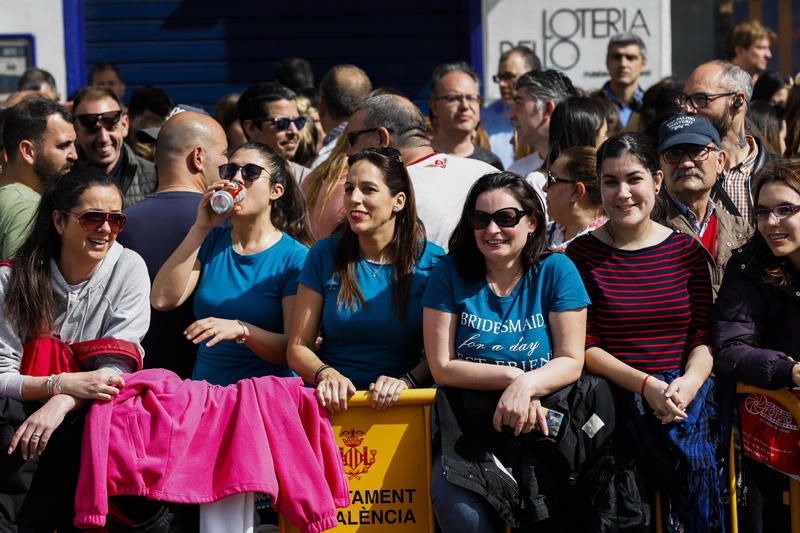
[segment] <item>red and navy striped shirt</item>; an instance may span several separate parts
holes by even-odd
[[[702,245],[690,236],[674,232],[668,238],[656,245],[636,250],[622,250],[611,247],[590,234],[575,240],[567,249],[567,254],[575,263],[582,277],[591,301],[587,322],[586,348],[600,347],[627,364],[646,373],[682,368],[690,351],[697,346],[710,344],[710,315],[712,296],[709,273]]]

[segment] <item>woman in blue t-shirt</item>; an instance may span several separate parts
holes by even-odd
[[[169,310],[179,306],[194,292],[194,309],[197,320],[186,328],[185,336],[199,347],[192,377],[223,386],[247,378],[267,375],[290,376],[291,372],[286,366],[286,336],[297,288],[297,279],[312,239],[303,197],[284,160],[261,143],[248,142],[233,153],[228,163],[219,167],[221,180],[209,186],[199,206],[196,221],[183,241],[158,272],[153,284],[151,303],[158,310]],[[235,204],[229,215],[219,215],[210,208],[212,193],[225,187],[231,182],[242,184],[246,190],[246,197]],[[231,225],[219,225],[230,215]]]
[[[565,255],[548,253],[543,207],[534,189],[514,173],[502,172],[485,175],[474,184],[466,200],[460,221],[449,242],[450,253],[433,269],[423,300],[423,318],[426,357],[437,385],[473,390],[503,391],[494,411],[493,424],[497,431],[508,425],[516,435],[529,432],[538,427],[547,435],[547,425],[540,399],[578,380],[583,366],[586,311],[589,301],[577,269]],[[486,502],[475,493],[450,483],[442,474],[440,458],[436,456],[432,473],[431,489],[434,508],[443,531],[492,531],[497,525],[497,515]]]
[[[348,398],[358,389],[370,389],[373,407],[380,409],[390,407],[403,391],[429,380],[429,371],[422,355],[422,317],[421,300],[432,265],[444,252],[436,245],[426,241],[424,227],[417,217],[413,189],[408,173],[396,149],[366,149],[349,158],[350,169],[344,188],[344,204],[347,220],[338,234],[318,242],[310,250],[300,278],[287,356],[290,367],[308,382],[315,385],[319,402],[333,412],[346,411]],[[321,330],[321,343],[316,339]]]

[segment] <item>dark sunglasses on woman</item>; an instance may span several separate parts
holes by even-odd
[[[239,165],[235,163],[226,163],[218,167],[220,178],[224,180],[230,180],[234,178],[241,168],[242,177],[245,181],[252,182],[258,179],[265,170],[263,167],[252,163],[243,165]]]
[[[114,212],[94,211],[90,210],[82,213],[66,212],[64,213],[76,217],[83,231],[92,232],[97,231],[108,221],[112,233],[119,233],[124,227],[127,221],[127,217],[124,213]]]
[[[109,111],[101,113],[82,114],[75,117],[81,125],[86,129],[90,131],[95,131],[102,127],[108,131],[112,131],[120,121],[122,114],[122,110],[118,110],[114,111]]]
[[[515,227],[523,217],[529,214],[524,211],[510,207],[498,210],[492,213],[487,213],[482,211],[474,210],[468,214],[467,220],[471,228],[478,230],[486,228],[493,219],[498,227],[507,228]]]

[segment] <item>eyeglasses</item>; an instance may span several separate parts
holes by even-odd
[[[514,81],[517,77],[513,73],[507,72],[496,74],[492,76],[493,83],[499,83],[502,81]]]
[[[509,207],[498,210],[493,213],[487,213],[482,211],[474,210],[468,214],[467,220],[472,229],[478,230],[486,228],[493,219],[499,227],[506,228],[515,227],[523,217],[529,214],[528,212]]]
[[[756,221],[761,222],[767,221],[771,215],[775,215],[775,218],[779,221],[791,216],[800,211],[800,205],[784,204],[771,208],[759,207],[754,209],[753,212]]]
[[[240,170],[243,179],[248,182],[253,182],[258,179],[265,170],[263,167],[251,163],[243,165],[239,165],[235,163],[228,163],[218,166],[220,178],[224,180],[232,180]]]
[[[255,123],[267,122],[271,123],[278,131],[285,131],[289,129],[291,124],[293,123],[298,131],[299,130],[303,129],[307,121],[307,117],[303,116],[299,116],[294,118],[284,117],[260,117],[252,119]]]
[[[127,217],[124,213],[116,212],[109,212],[88,210],[82,213],[64,212],[77,218],[80,225],[84,231],[91,232],[98,231],[108,221],[111,233],[119,233],[124,227],[127,221]]]
[[[683,146],[677,146],[669,148],[663,151],[661,156],[666,163],[672,164],[676,164],[683,160],[684,155],[688,156],[691,161],[704,161],[708,159],[710,152],[719,150],[717,148],[709,146],[691,145],[685,145]]]
[[[475,104],[480,102],[480,95],[474,94],[453,94],[447,95],[438,96],[434,99],[444,101],[448,104],[458,104],[463,101],[468,104]]]
[[[109,111],[101,113],[94,113],[77,115],[76,118],[81,125],[86,129],[90,131],[97,131],[101,126],[108,131],[113,131],[120,121],[122,114],[122,110],[117,110],[115,111]]]
[[[675,93],[675,104],[683,108],[687,102],[691,102],[692,106],[697,109],[706,108],[711,101],[721,97],[736,95],[736,92],[731,92],[712,94],[699,92],[689,95],[682,93]]]
[[[354,146],[356,141],[360,135],[377,131],[381,127],[376,127],[372,128],[368,128],[354,131],[347,133],[347,137],[348,143],[352,146]],[[389,128],[386,128],[390,134],[394,133],[393,129]]]
[[[577,180],[562,178],[555,175],[552,171],[548,169],[547,174],[547,181],[548,185],[553,185],[557,183],[568,183],[573,184],[577,182]]]

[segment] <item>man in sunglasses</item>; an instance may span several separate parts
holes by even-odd
[[[300,182],[311,170],[292,161],[299,146],[300,139],[299,132],[305,126],[306,118],[300,115],[295,100],[295,93],[283,85],[273,82],[260,82],[252,85],[242,94],[238,101],[239,121],[248,140],[260,142],[268,146],[287,161],[294,176]]]
[[[722,282],[725,266],[733,251],[744,244],[753,230],[742,217],[733,215],[717,207],[711,199],[711,192],[724,169],[727,156],[725,151],[720,149],[720,135],[707,118],[699,115],[690,115],[681,113],[665,121],[659,129],[658,148],[661,169],[664,174],[665,189],[662,193],[668,223],[675,229],[694,237],[702,244],[706,251],[711,277],[713,293],[715,298]]]
[[[115,178],[123,194],[123,206],[128,207],[143,199],[156,189],[157,182],[154,164],[136,155],[124,141],[128,133],[129,119],[127,115],[122,109],[121,103],[117,95],[108,89],[87,87],[78,92],[74,99],[75,130],[79,147],[79,156],[104,170]]]
[[[395,95],[380,95],[368,98],[351,117],[346,132],[350,146],[348,155],[353,155],[366,148],[382,148],[389,147],[398,150],[413,183],[418,216],[424,223],[429,240],[446,249],[450,235],[457,224],[468,192],[474,182],[484,174],[497,172],[496,168],[482,161],[437,152],[432,148],[424,118],[419,109],[408,99]]]
[[[760,140],[746,133],[745,122],[748,105],[752,95],[753,87],[751,76],[739,67],[727,61],[715,60],[698,66],[691,74],[684,85],[684,93],[677,95],[676,102],[685,113],[702,115],[709,119],[719,133],[722,148],[728,156],[724,170],[720,176],[721,187],[717,188],[712,196],[721,203],[724,209],[735,215],[740,215],[749,221],[752,207],[751,186],[751,176],[757,173],[769,157]]]
[[[146,263],[151,282],[165,262],[183,240],[196,220],[198,205],[207,187],[220,178],[218,167],[227,162],[227,139],[223,129],[216,120],[206,114],[190,111],[183,111],[173,115],[156,131],[156,162],[158,169],[158,190],[141,201],[125,210],[128,220],[125,231],[119,234],[118,240],[122,245],[139,253]],[[184,304],[171,311],[159,311],[152,309],[150,328],[142,343],[147,355],[144,364],[146,368],[166,368],[187,379],[191,377],[196,348],[181,332],[194,321],[193,300],[191,296]]]
[[[516,46],[502,53],[499,60],[497,73],[492,78],[493,82],[498,84],[501,98],[483,108],[481,115],[481,123],[488,134],[492,152],[499,157],[504,168],[508,168],[515,160],[516,142],[515,127],[509,118],[509,111],[515,95],[515,84],[519,77],[527,72],[541,70],[541,62],[537,55],[527,46]]]
[[[72,114],[58,103],[48,98],[33,96],[23,100],[6,112],[3,130],[3,145],[6,151],[8,162],[0,179],[0,261],[9,259],[26,238],[30,230],[30,224],[39,205],[40,195],[48,181],[67,173],[77,159],[75,147],[75,134],[72,124]]]

